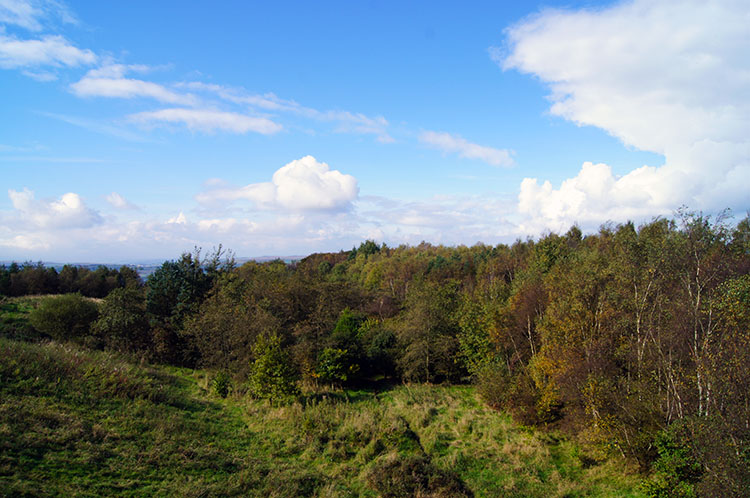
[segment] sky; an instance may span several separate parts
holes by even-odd
[[[220,244],[240,257],[306,255],[314,252],[347,250],[369,238],[393,246],[426,242],[449,245],[497,244],[567,230],[574,224],[591,233],[606,223],[647,222],[657,216],[672,216],[680,206],[711,215],[728,208],[742,218],[750,207],[750,2],[743,0],[482,2],[402,1],[245,2],[0,0],[0,260],[115,263],[175,258],[197,246],[209,251]]]

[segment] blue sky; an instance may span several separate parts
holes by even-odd
[[[198,245],[206,249],[222,244],[240,256],[286,255],[347,249],[369,237],[393,245],[426,241],[451,245],[508,242],[549,231],[565,231],[574,222],[589,232],[605,222],[646,221],[682,206],[710,213],[729,207],[741,216],[749,208],[750,162],[750,9],[745,1],[525,2],[267,2],[59,2],[55,0],[0,0],[0,259],[115,262],[174,257]]]

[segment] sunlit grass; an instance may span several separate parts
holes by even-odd
[[[635,496],[639,477],[615,460],[591,464],[574,442],[518,426],[509,417],[483,406],[472,388],[417,385],[400,386],[384,391],[324,391],[305,394],[289,405],[277,406],[242,396],[242,385],[224,400],[211,393],[211,372],[133,364],[121,356],[53,343],[30,344],[0,338],[0,494],[46,496],[58,495],[303,496],[472,496]]]

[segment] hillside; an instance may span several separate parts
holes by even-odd
[[[130,363],[122,356],[54,343],[29,343],[0,339],[0,488],[5,496],[103,495],[266,496],[638,496],[639,477],[614,461],[599,462],[570,441],[519,426],[508,417],[486,407],[471,388],[404,384],[385,391],[352,391],[320,392],[299,397],[295,403],[277,407],[234,393],[224,400],[210,392],[210,372]]]

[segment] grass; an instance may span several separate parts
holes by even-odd
[[[32,328],[28,322],[28,315],[38,305],[42,298],[40,297],[20,297],[8,298],[0,296],[0,337],[7,337],[22,340],[35,340],[40,338],[40,334]]]
[[[571,441],[518,426],[506,416],[484,407],[471,387],[401,386],[385,391],[344,391],[311,393],[288,405],[276,407],[240,396],[241,388],[224,400],[212,394],[210,372],[135,364],[117,355],[53,343],[30,343],[0,338],[0,496],[175,496],[252,496],[275,497],[313,496],[332,497],[365,496],[638,496],[639,477],[617,460],[596,463]]]

